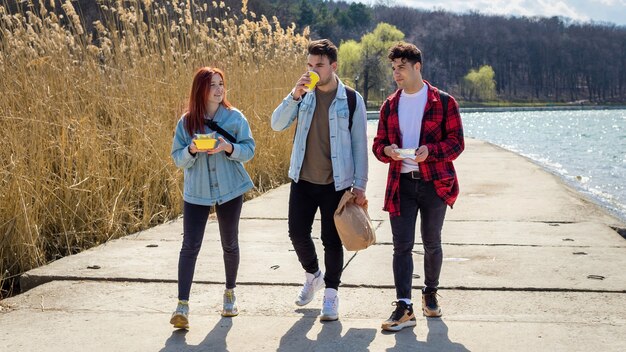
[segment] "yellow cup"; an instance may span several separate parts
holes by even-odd
[[[316,85],[319,81],[319,75],[314,71],[308,71],[311,81],[309,84],[305,84],[305,90],[308,92],[313,91]]]
[[[209,150],[215,148],[217,141],[217,139],[211,138],[209,139],[194,139],[193,141],[196,146],[199,150]]]

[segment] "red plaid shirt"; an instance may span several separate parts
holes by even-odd
[[[426,160],[418,164],[422,178],[426,181],[433,181],[436,192],[448,205],[452,207],[459,193],[458,181],[452,161],[456,159],[464,149],[464,139],[461,119],[458,109],[458,103],[451,95],[448,102],[447,118],[443,120],[443,109],[438,89],[425,81],[428,87],[428,95],[422,122],[419,145],[426,145],[428,149],[428,156]],[[388,145],[395,144],[402,149],[402,140],[399,126],[398,107],[401,92],[401,88],[385,100],[381,108],[377,133],[373,145],[373,153],[381,162],[390,163],[383,210],[388,211],[392,217],[400,215],[400,199],[399,184],[402,161],[395,161],[386,155],[383,150]]]

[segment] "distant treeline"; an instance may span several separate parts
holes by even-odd
[[[425,12],[402,8],[380,8],[375,11],[377,20],[384,21],[395,25],[404,32],[408,40],[417,44],[425,53],[425,77],[454,92],[468,70],[488,64],[494,69],[498,98],[506,100],[573,102],[578,101],[603,102],[626,102],[626,28],[612,25],[582,24],[568,24],[563,20],[556,17],[548,18],[509,18],[476,14],[458,15],[442,12]]]
[[[579,101],[602,102],[626,102],[626,27],[609,24],[572,23],[566,19],[556,18],[487,16],[477,13],[460,15],[441,11],[425,11],[407,7],[379,5],[369,6],[362,4],[316,0],[257,0],[247,5],[252,9],[269,11],[273,9],[281,22],[295,22],[299,27],[311,25],[312,37],[328,37],[337,43],[349,39],[357,40],[365,33],[371,31],[380,21],[392,24],[404,33],[407,41],[414,43],[424,52],[424,77],[439,86],[452,92],[459,93],[463,77],[472,69],[476,69],[484,65],[490,65],[495,71],[496,88],[499,99],[515,101],[547,101],[566,102]]]
[[[460,15],[441,11],[427,11],[393,5],[393,1],[378,1],[376,5],[317,0],[226,0],[223,8],[235,14],[244,6],[258,15],[275,16],[284,26],[294,22],[297,32],[310,25],[312,39],[329,38],[337,44],[349,39],[359,40],[364,34],[371,31],[381,22],[392,24],[404,33],[407,41],[414,43],[424,52],[424,77],[435,84],[460,96],[463,78],[472,70],[488,64],[495,72],[497,99],[511,101],[532,101],[626,103],[626,27],[602,23],[579,23],[556,17],[541,18],[490,16],[474,13]],[[92,21],[98,19],[98,2],[91,0],[71,1],[80,9],[88,28]],[[198,1],[210,4],[214,1]],[[143,6],[140,0],[136,5]]]

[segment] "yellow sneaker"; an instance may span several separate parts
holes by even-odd
[[[189,311],[189,306],[188,301],[178,300],[178,304],[176,309],[172,315],[170,322],[175,328],[180,329],[189,329],[189,323],[188,319]]]
[[[227,289],[224,291],[223,302],[223,309],[221,315],[225,317],[233,317],[239,314],[237,305],[236,301],[236,297],[233,289]]]

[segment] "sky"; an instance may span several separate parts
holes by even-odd
[[[383,0],[382,3],[402,5],[429,10],[436,9],[442,9],[454,12],[464,13],[473,10],[485,14],[494,14],[511,16],[541,16],[545,17],[560,16],[583,22],[609,22],[622,26],[626,26],[626,0],[499,0],[440,0],[436,1],[428,0]]]

